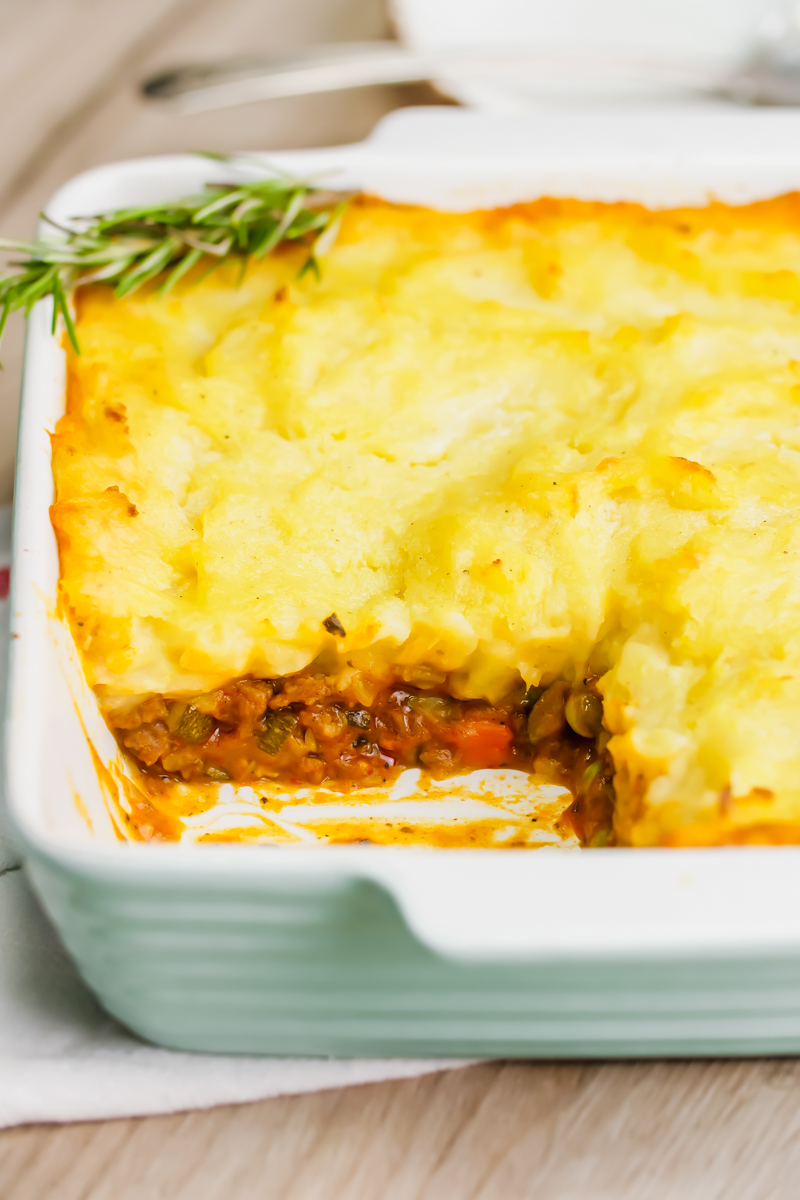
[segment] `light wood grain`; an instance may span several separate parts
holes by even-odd
[[[765,1062],[614,1064],[493,1064],[435,1076],[165,1117],[0,1132],[0,1199],[5,1200],[379,1200],[770,1200],[795,1200],[800,1193],[800,1064],[782,1060]],[[328,144],[359,139],[396,104],[435,99],[425,89],[380,89],[285,101],[186,119],[143,104],[134,85],[144,74],[172,62],[294,46],[326,40],[387,36],[389,29],[382,0],[0,0],[0,102],[4,116],[0,155],[0,230],[27,235],[48,195],[75,171],[124,156],[197,148],[232,149]],[[22,325],[16,321],[4,348],[5,371],[0,378],[0,501],[10,493]]]
[[[800,1063],[778,1060],[766,1062],[615,1064],[492,1064],[415,1080],[365,1086],[170,1117],[8,1131],[0,1135],[0,1196],[12,1200],[346,1200],[672,1200],[796,1200],[800,1187]]]

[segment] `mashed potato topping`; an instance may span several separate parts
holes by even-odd
[[[320,278],[296,276],[305,251],[285,248],[246,272],[228,266],[161,299],[152,291],[118,301],[101,285],[78,293],[81,355],[71,357],[67,411],[53,438],[62,595],[90,681],[109,713],[154,696],[190,697],[246,676],[274,679],[318,662],[372,671],[499,704],[515,687],[598,675],[615,771],[617,839],[631,845],[800,838],[800,198],[790,197],[756,205],[653,213],[634,206],[545,201],[492,212],[445,214],[360,198],[352,204]]]

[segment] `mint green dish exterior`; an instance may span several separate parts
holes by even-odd
[[[64,362],[45,303],[32,312],[27,346],[15,509],[11,665],[6,724],[7,806],[31,881],[83,977],[107,1010],[144,1039],[182,1050],[290,1055],[525,1056],[565,1057],[800,1053],[800,849],[451,851],[359,846],[154,845],[118,842],[97,765],[118,752],[80,670],[69,630],[57,615],[57,552],[47,510],[53,495],[49,436],[64,408]],[[710,194],[736,203],[800,187],[800,112],[784,110],[693,113],[688,105],[672,113],[549,113],[516,121],[441,110],[401,114],[363,145],[270,155],[273,164],[297,175],[324,174],[332,183],[447,207],[480,207],[550,195],[694,205]],[[207,178],[227,178],[229,168],[185,156],[117,164],[92,171],[66,185],[48,210],[55,219],[194,192]]]
[[[111,1014],[146,1040],[181,1050],[280,1055],[383,1056],[484,1056],[599,1057],[782,1054],[800,1051],[800,954],[725,956],[670,955],[505,962],[447,960],[414,937],[392,897],[373,881],[344,876],[317,880],[240,876],[234,866],[211,879],[201,870],[156,882],[148,871],[123,878],[105,870],[71,870],[34,854],[27,860],[31,879],[87,983]]]

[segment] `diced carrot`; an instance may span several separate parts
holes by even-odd
[[[470,721],[457,723],[452,729],[452,736],[465,765],[486,768],[497,767],[508,761],[509,753],[513,735],[512,731],[507,725],[488,721]]]

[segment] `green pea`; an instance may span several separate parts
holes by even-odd
[[[601,732],[603,711],[602,702],[596,694],[584,688],[577,688],[572,690],[566,701],[565,710],[566,719],[572,729],[581,736],[587,738],[594,738]]]

